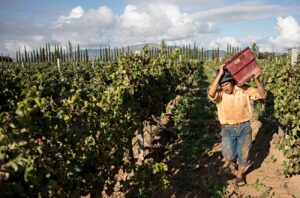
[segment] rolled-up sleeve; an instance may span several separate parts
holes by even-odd
[[[265,95],[261,95],[259,92],[257,88],[252,87],[248,87],[245,92],[246,92],[246,93],[250,98],[251,100],[264,99],[267,97]]]
[[[220,102],[222,97],[221,96],[221,91],[217,91],[215,95],[215,97],[212,97],[208,94],[209,99],[213,102],[215,103],[219,103]]]

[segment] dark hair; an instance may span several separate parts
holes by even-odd
[[[236,81],[232,79],[233,80],[229,80],[218,84],[221,86],[221,85],[227,83],[225,82],[229,82],[233,85],[236,85]]]

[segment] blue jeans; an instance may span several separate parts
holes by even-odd
[[[226,161],[232,161],[237,160],[238,164],[241,165],[245,166],[249,163],[248,161],[248,157],[249,153],[252,143],[252,129],[249,121],[241,124],[233,126],[231,125],[226,125],[222,127],[221,135],[222,137],[222,153]]]

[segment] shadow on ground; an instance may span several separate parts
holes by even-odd
[[[268,156],[272,138],[274,134],[278,132],[278,123],[273,115],[274,115],[274,99],[273,94],[269,91],[268,96],[268,97],[264,105],[265,106],[265,110],[263,112],[260,116],[259,120],[261,121],[262,125],[259,130],[255,139],[253,142],[250,152],[250,156],[249,158],[252,164],[247,170],[244,175],[246,175],[257,169],[261,167],[261,165],[266,158]]]

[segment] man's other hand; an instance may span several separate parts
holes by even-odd
[[[256,79],[260,78],[258,77],[261,76],[261,69],[259,69],[255,71],[254,78]]]
[[[218,75],[222,76],[224,73],[224,68],[226,65],[227,64],[222,64],[220,67]]]

